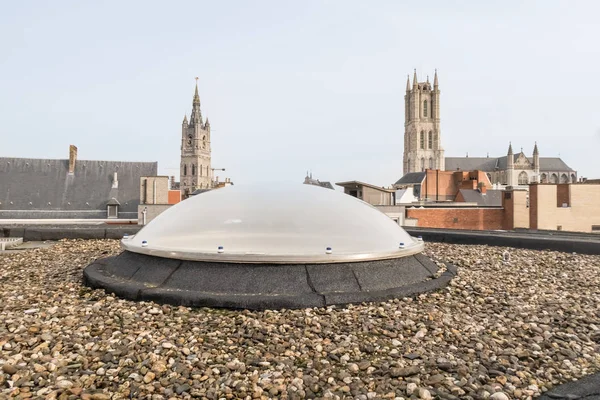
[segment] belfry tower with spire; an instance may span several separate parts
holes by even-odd
[[[415,70],[411,86],[410,77],[407,77],[405,100],[405,123],[403,165],[404,173],[425,171],[425,169],[436,169],[445,170],[445,164],[444,151],[441,144],[440,117],[440,95],[438,78],[436,69],[432,88],[428,76],[426,82],[418,82],[416,70]]]
[[[191,115],[189,121],[185,115],[182,124],[181,154],[180,173],[180,189],[182,194],[182,198],[186,198],[197,189],[210,189],[212,185],[210,124],[207,118],[204,123],[201,111],[197,80],[196,77],[196,84]]]

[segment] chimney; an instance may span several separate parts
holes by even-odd
[[[113,180],[112,184],[112,188],[118,188],[118,177],[117,172],[114,172]]]
[[[69,174],[74,174],[75,169],[75,165],[77,158],[77,147],[73,145],[70,145],[69,150]]]
[[[170,181],[170,189],[173,189],[175,186],[175,176],[171,176]]]
[[[487,187],[484,182],[479,182],[478,184],[478,188],[481,194],[486,194],[487,192]]]

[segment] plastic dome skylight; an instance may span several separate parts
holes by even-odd
[[[176,259],[218,262],[263,263],[324,263],[358,261],[399,258],[423,251],[423,243],[413,238],[390,218],[369,204],[341,192],[311,185],[298,184],[294,185],[249,186],[237,185],[209,191],[189,198],[169,208],[140,230],[136,235],[122,240],[122,247],[131,252]]]

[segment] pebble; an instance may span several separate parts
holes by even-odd
[[[15,366],[8,364],[4,364],[2,367],[2,371],[7,374],[12,375],[17,373],[17,369]]]
[[[155,374],[152,372],[150,371],[146,373],[143,378],[144,383],[148,384],[148,383],[152,382],[155,378]]]
[[[61,380],[56,382],[56,386],[61,389],[68,389],[72,387],[73,387],[74,383],[68,380]]]
[[[407,384],[406,389],[406,394],[409,396],[411,396],[417,389],[418,388],[416,383],[412,382],[411,382]]]
[[[457,265],[460,273],[443,290],[386,302],[296,310],[251,311],[198,309],[129,301],[81,285],[82,270],[93,259],[119,254],[118,240],[63,240],[47,248],[2,255],[0,274],[0,352],[0,398],[30,398],[98,400],[132,398],[163,400],[174,398],[260,398],[399,399],[480,399],[486,396],[493,400],[516,399],[539,396],[555,386],[600,370],[600,356],[597,350],[600,334],[597,312],[597,288],[600,284],[600,257],[556,252],[510,249],[510,263],[501,262],[504,248],[426,243],[426,255]]]
[[[425,400],[431,400],[432,398],[430,391],[424,388],[419,388],[418,391],[418,395],[420,399]]]

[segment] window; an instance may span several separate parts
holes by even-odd
[[[200,165],[200,169],[199,174],[200,172],[199,176],[203,176],[203,169],[202,165]]]
[[[107,209],[108,217],[109,218],[117,218],[118,216],[118,206],[116,205],[108,205],[108,211]]]
[[[429,159],[429,168],[432,169],[434,168],[433,158],[431,156]]]
[[[523,171],[519,174],[518,179],[518,184],[521,185],[527,185],[529,182],[527,173],[524,171]]]
[[[541,175],[541,179],[540,183],[547,183],[547,181],[548,179],[546,174],[544,173],[542,174]]]
[[[428,140],[428,148],[431,149],[433,148],[433,135],[432,131],[429,131]]]
[[[591,227],[591,231],[594,232],[600,232],[600,225],[592,225]]]
[[[554,173],[553,173],[550,178],[550,183],[556,184],[557,182],[558,184],[558,176]]]
[[[575,174],[571,174],[571,183],[576,183],[576,178]]]
[[[421,149],[425,149],[425,135],[424,131],[421,131],[420,136],[420,147]]]
[[[183,175],[186,176],[187,174],[187,165],[184,165],[183,170]]]
[[[410,157],[407,162],[407,172],[411,172],[411,162]]]
[[[426,119],[428,115],[428,113],[427,100],[424,100],[423,107],[423,115]]]
[[[193,176],[196,175],[196,168],[195,164],[192,164],[192,172],[191,172]]]
[[[560,183],[569,183],[569,179],[567,175],[563,173],[560,178]]]
[[[421,158],[421,170],[424,171],[425,169],[425,158]]]

